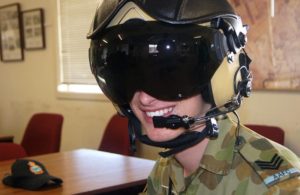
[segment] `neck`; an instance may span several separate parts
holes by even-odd
[[[199,164],[203,156],[205,150],[209,141],[209,138],[206,138],[199,143],[183,151],[176,154],[175,157],[180,164],[182,165],[184,172],[184,177],[186,177],[192,174],[199,166]]]
[[[184,172],[184,177],[186,177],[190,175],[195,171],[198,169],[199,165],[204,153],[209,141],[209,138],[205,138],[200,142],[199,143],[176,154],[175,157],[180,164],[182,165]],[[209,104],[205,104],[201,113],[206,113],[211,107],[211,105]],[[204,126],[202,126],[196,131],[204,131],[202,130],[206,127]]]

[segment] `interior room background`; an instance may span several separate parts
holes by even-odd
[[[57,7],[57,0],[18,0],[14,1],[8,0],[0,0],[0,6],[15,3],[20,3],[22,11],[37,8],[43,8],[45,17],[45,30],[46,48],[41,50],[29,51],[24,51],[24,61],[16,62],[0,62],[0,133],[3,134],[15,135],[14,141],[18,143],[21,141],[27,123],[32,115],[37,112],[57,112],[63,114],[64,120],[62,135],[61,151],[65,151],[80,148],[90,148],[97,149],[100,143],[105,126],[109,119],[116,111],[109,101],[105,99],[95,100],[65,98],[58,96],[57,90],[59,62]],[[299,118],[300,114],[300,91],[294,90],[254,90],[251,97],[244,100],[242,107],[238,111],[242,123],[248,123],[274,125],[283,128],[285,132],[285,145],[300,155],[300,122]],[[142,146],[139,151],[139,155],[149,158],[156,158],[156,149]],[[269,50],[262,51],[268,56],[272,55]],[[294,42],[299,42],[300,37],[294,37]],[[90,23],[92,18],[86,18],[86,22]],[[276,15],[270,19],[276,21]],[[282,2],[279,6],[286,6]],[[261,59],[255,59],[257,63]],[[256,31],[257,29],[250,29]]]

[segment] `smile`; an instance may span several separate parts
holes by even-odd
[[[172,112],[173,108],[169,107],[171,108],[167,108],[163,109],[150,112],[146,112],[146,114],[148,117],[161,116],[162,116],[168,113]]]

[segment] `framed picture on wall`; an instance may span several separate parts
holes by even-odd
[[[45,48],[45,41],[44,20],[44,13],[42,8],[37,8],[39,9],[34,9],[23,11],[22,14],[24,38],[24,48],[27,50],[37,49],[41,49]]]
[[[7,5],[0,7],[0,45],[1,61],[7,62],[14,61],[21,61],[24,59],[22,43],[22,33],[21,22],[20,5],[19,3],[16,3]]]

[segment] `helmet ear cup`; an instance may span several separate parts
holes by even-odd
[[[249,70],[249,65],[251,61],[249,57],[248,57],[246,53],[240,52],[233,57],[238,58],[229,63],[225,57],[222,63],[217,70],[211,80],[210,85],[211,92],[213,101],[215,106],[219,107],[231,101],[235,96],[244,97],[249,97],[251,93],[252,89],[252,76]]]
[[[238,60],[234,60],[230,63],[228,62],[226,58],[224,58],[223,61],[212,77],[210,82],[211,92],[215,106],[218,107],[222,106],[229,102],[236,94],[236,86],[237,82],[234,81],[239,81],[241,80],[241,76],[238,71],[240,66]]]

